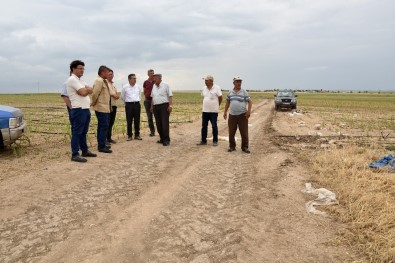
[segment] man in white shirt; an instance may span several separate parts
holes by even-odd
[[[222,95],[221,88],[217,85],[214,84],[214,80],[213,76],[209,75],[204,78],[206,86],[202,89],[201,95],[203,96],[202,117],[201,140],[197,145],[207,145],[208,122],[211,122],[213,138],[213,145],[216,146],[218,145],[218,128],[217,123],[219,108],[222,101]]]
[[[85,63],[79,60],[71,62],[70,67],[71,75],[67,81],[67,91],[72,107],[70,111],[70,115],[72,123],[72,136],[71,141],[72,155],[71,160],[77,162],[88,162],[84,157],[96,157],[96,155],[88,150],[88,147],[86,137],[88,130],[91,116],[90,109],[90,99],[89,94],[93,94],[93,89],[80,79],[83,76]],[[79,154],[79,148],[82,151],[82,158]]]
[[[128,75],[128,79],[129,83],[123,86],[121,94],[121,99],[125,104],[125,110],[127,123],[127,127],[128,141],[133,139],[132,124],[134,124],[135,138],[137,140],[142,140],[140,133],[140,118],[141,108],[140,101],[142,89],[136,82],[136,75],[132,73]]]
[[[154,74],[154,83],[151,94],[152,99],[151,108],[151,112],[153,112],[158,132],[160,136],[160,140],[156,142],[164,144],[162,146],[166,146],[170,145],[169,126],[169,117],[172,110],[172,98],[173,94],[168,84],[163,82],[162,81],[162,74]]]

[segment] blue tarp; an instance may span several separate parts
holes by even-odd
[[[376,161],[370,163],[369,166],[371,168],[379,169],[386,168],[391,169],[395,171],[395,157],[391,155],[388,155]]]

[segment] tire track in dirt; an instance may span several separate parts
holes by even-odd
[[[270,198],[276,197],[276,190],[272,183],[277,181],[276,176],[258,177],[256,163],[260,161],[262,156],[270,157],[271,148],[268,141],[257,143],[261,138],[253,139],[266,134],[262,133],[268,119],[266,115],[262,120],[252,122],[252,129],[250,128],[251,143],[253,153],[248,156],[239,150],[235,153],[227,153],[217,148],[206,150],[203,158],[196,165],[196,173],[188,183],[185,190],[177,196],[176,200],[169,209],[164,211],[153,222],[149,227],[150,230],[145,238],[145,250],[142,255],[141,262],[145,259],[150,262],[233,262],[244,258],[243,262],[262,262],[255,252],[256,241],[257,223],[261,221],[259,217],[261,198],[266,195]],[[215,158],[220,155],[223,158]],[[258,197],[258,202],[254,201]]]
[[[40,198],[24,212],[13,217],[2,220],[0,227],[0,255],[3,262],[16,262],[21,260],[40,257],[49,251],[54,243],[64,241],[72,231],[83,228],[86,221],[98,211],[106,209],[114,204],[118,206],[130,200],[134,200],[149,186],[159,180],[162,175],[160,166],[163,159],[169,155],[168,151],[158,151],[155,157],[158,162],[154,163],[143,153],[132,149],[133,157],[140,163],[132,166],[128,160],[111,161],[115,164],[111,166],[100,164],[100,160],[96,160],[98,168],[91,171],[92,167],[77,166],[78,173],[87,178],[74,186],[48,198]]]
[[[304,210],[304,200],[299,190],[302,185],[303,173],[290,155],[282,152],[270,142],[270,134],[273,109],[268,100],[254,106],[250,129],[250,143],[252,154],[241,153],[239,141],[237,151],[232,153],[226,152],[228,142],[221,141],[218,147],[194,145],[200,138],[200,123],[187,124],[171,129],[172,145],[168,148],[155,143],[155,138],[148,138],[141,142],[115,144],[113,155],[102,155],[89,161],[89,165],[74,165],[69,173],[77,172],[86,179],[73,181],[70,185],[62,185],[61,190],[46,190],[42,196],[38,192],[31,204],[24,210],[2,220],[0,227],[0,261],[7,262],[204,262],[282,262],[287,261],[308,262],[315,259],[341,263],[334,250],[323,244],[332,232],[328,230],[331,226],[327,220],[310,218]],[[220,134],[227,134],[226,121],[220,120]],[[327,231],[327,233],[310,234],[311,229]],[[317,224],[325,227],[317,228]]]

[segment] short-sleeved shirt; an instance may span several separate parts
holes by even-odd
[[[68,97],[67,88],[67,81],[63,83],[61,87],[61,89],[60,96],[63,97]]]
[[[141,88],[136,82],[134,86],[131,86],[129,83],[124,85],[121,94],[121,99],[125,102],[139,102],[141,96],[142,90]]]
[[[86,83],[79,78],[74,74],[73,74],[68,78],[67,83],[67,92],[69,96],[70,101],[71,101],[72,108],[76,108],[89,109],[90,107],[90,97],[88,96],[82,96],[77,93],[78,90],[85,87]]]
[[[218,97],[222,96],[221,88],[217,85],[214,84],[210,90],[206,85],[202,90],[201,95],[204,97],[203,100],[202,112],[218,113],[219,109],[219,104]]]
[[[169,97],[172,97],[173,95],[171,90],[168,84],[163,82],[161,82],[158,87],[155,83],[153,86],[152,90],[151,95],[153,102],[154,105],[162,104],[164,103],[168,103],[169,101]]]
[[[154,82],[148,79],[144,81],[143,85],[144,95],[146,100],[150,100],[152,99],[151,97],[152,87],[153,89]]]
[[[231,115],[240,115],[247,112],[247,102],[251,100],[246,90],[242,89],[236,93],[233,89],[231,90],[230,90],[227,96],[227,102],[228,100],[230,104],[229,113]]]

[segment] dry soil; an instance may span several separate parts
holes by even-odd
[[[309,214],[305,210],[305,202],[314,198],[301,192],[308,177],[306,169],[291,152],[283,150],[272,138],[276,132],[286,133],[297,128],[282,124],[276,126],[272,101],[266,100],[255,106],[249,122],[250,148],[252,154],[245,154],[240,149],[239,139],[236,152],[228,153],[227,131],[226,122],[220,114],[219,126],[221,139],[217,147],[212,146],[211,140],[206,146],[196,146],[200,139],[200,122],[184,124],[171,128],[171,145],[166,147],[156,143],[159,137],[148,137],[145,130],[142,141],[127,141],[123,139],[112,146],[113,154],[98,153],[98,157],[89,159],[88,163],[74,163],[64,154],[56,158],[43,159],[40,164],[32,165],[27,159],[19,158],[19,167],[12,171],[10,163],[18,164],[18,160],[1,160],[2,172],[6,173],[0,181],[0,262],[191,262],[195,263],[216,262],[350,262],[355,257],[349,248],[336,244],[336,235],[343,227],[332,219]],[[275,115],[286,119],[288,112],[280,112]],[[59,151],[65,151],[68,145],[59,145]],[[276,127],[284,130],[275,131]]]

